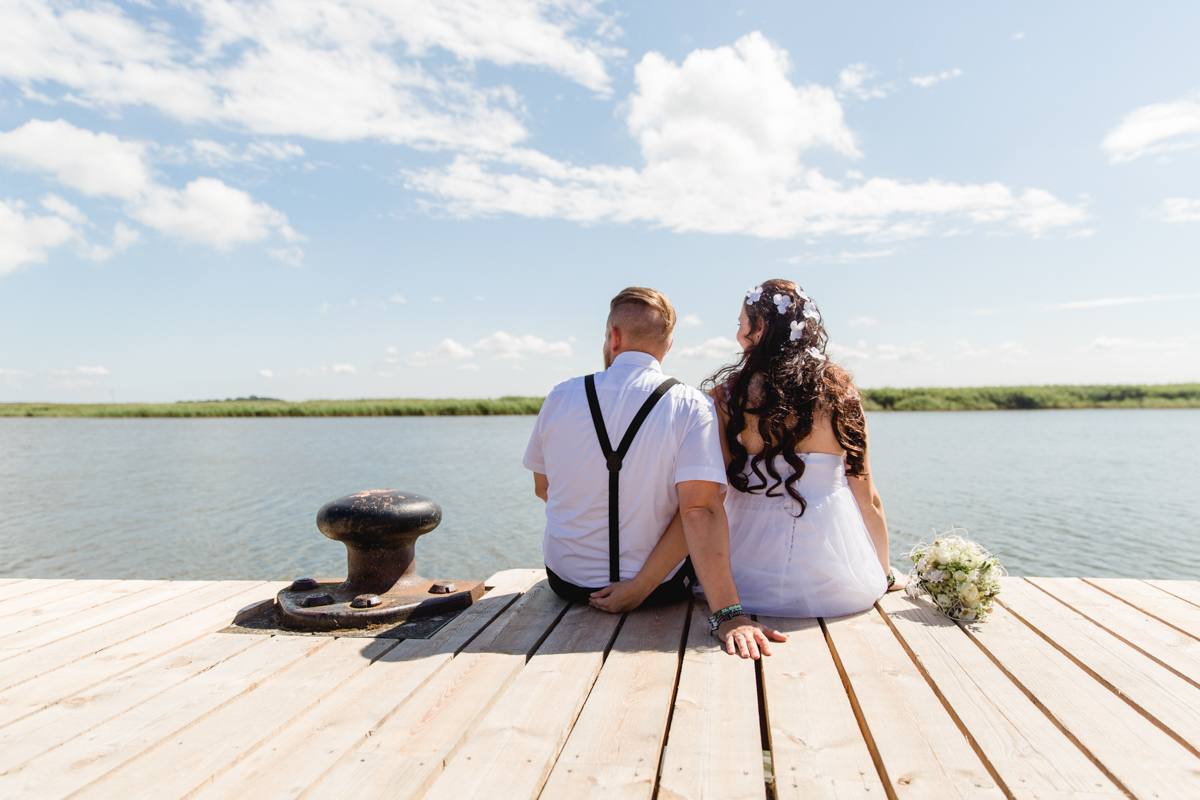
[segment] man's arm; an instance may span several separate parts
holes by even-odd
[[[548,502],[548,480],[546,475],[538,472],[534,472],[534,489],[536,496],[540,498],[543,502]]]
[[[681,517],[678,511],[667,529],[635,577],[629,580],[613,583],[591,595],[590,605],[608,612],[617,613],[631,610],[639,606],[663,581],[667,576],[688,554]]]
[[[709,481],[683,481],[677,484],[683,530],[698,578],[711,608],[716,611],[738,603],[738,596],[730,567],[728,522],[717,483]],[[786,635],[750,620],[746,615],[726,621],[717,631],[729,653],[755,659],[771,653],[769,640],[786,641]]]

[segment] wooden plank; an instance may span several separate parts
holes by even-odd
[[[545,573],[529,570],[511,570],[488,579],[493,590],[428,640],[406,639],[353,678],[320,700],[320,704],[282,728],[279,734],[266,739],[226,771],[213,770],[212,781],[198,790],[189,800],[249,798],[256,800],[278,800],[298,797],[347,751],[364,739],[440,669],[450,662],[453,656]]]
[[[1146,583],[1184,600],[1200,608],[1200,581],[1166,580],[1147,580]]]
[[[2,588],[22,581],[27,579],[17,578],[0,578],[0,588]]]
[[[1020,690],[957,625],[926,600],[913,600],[892,592],[878,601],[893,627],[939,692],[1014,798],[1078,797],[1101,798],[1123,798],[1127,796]]]
[[[1106,688],[1002,606],[995,606],[988,622],[965,629],[1027,694],[1115,780],[1135,798],[1200,797],[1200,762],[1179,743]],[[1008,591],[1006,586],[999,596],[1003,599]]]
[[[754,661],[726,654],[719,641],[710,635],[707,619],[712,612],[704,602],[697,600],[693,605],[672,717],[663,756],[658,798],[665,800],[710,798],[725,800],[760,800],[766,792]]]
[[[210,780],[269,735],[291,723],[330,692],[337,692],[347,681],[366,669],[372,661],[396,646],[396,640],[380,639],[336,638],[287,669],[275,673],[185,729],[169,735],[76,792],[71,798],[110,798],[118,795],[126,800],[150,800],[184,797]],[[275,647],[288,637],[276,637],[262,647]]]
[[[541,794],[547,798],[569,797],[573,800],[601,800],[613,797],[648,800],[652,797],[679,668],[680,650],[688,619],[688,602],[652,609],[645,609],[629,613]]]
[[[186,645],[226,625],[238,608],[263,595],[269,596],[286,583],[264,584],[247,581],[216,582],[188,596],[188,605],[182,609],[173,607],[179,600],[167,602],[141,613],[155,616],[141,619],[140,630],[126,628],[116,621],[8,660],[4,663],[0,678],[0,728],[44,707],[79,693]]]
[[[199,589],[210,583],[202,581],[154,582],[123,581],[117,584],[80,597],[79,602],[85,604],[53,619],[0,638],[0,661],[43,647],[77,633],[92,630],[114,620],[128,624],[128,618],[139,611]],[[112,599],[87,605],[87,598],[97,601],[110,594]],[[125,591],[115,588],[124,584],[136,584]],[[138,589],[138,583],[150,584]]]
[[[1086,582],[1194,637],[1200,639],[1200,610],[1187,599],[1149,582],[1129,579],[1086,579]],[[1181,591],[1179,585],[1173,585],[1174,591]],[[1178,584],[1183,582],[1169,582],[1173,584]]]
[[[0,603],[1,603],[55,586],[73,582],[67,579],[22,579],[0,587]],[[6,606],[0,606],[0,609],[7,611]]]
[[[534,800],[539,794],[603,665],[605,654],[621,623],[621,615],[611,614],[586,606],[572,607],[455,756],[428,792],[430,797],[491,798],[501,786],[506,800]]]
[[[221,706],[279,672],[293,666],[336,640],[325,637],[257,637],[213,634],[218,641],[243,638],[260,639],[259,643],[154,696],[153,701],[141,703],[78,735],[68,738],[65,746],[57,746],[0,775],[0,797],[7,793],[24,798],[61,798],[78,791],[99,778],[158,745],[179,731],[200,720]],[[5,734],[23,723],[18,723],[4,730]],[[71,730],[69,725],[58,732]]]
[[[1028,582],[1048,593],[1074,611],[1200,686],[1200,640],[1183,633],[1158,619],[1076,578],[1028,578]],[[1200,618],[1200,607],[1195,611]]]
[[[532,653],[567,608],[543,580],[533,587],[428,682],[421,691],[370,732],[370,736],[345,753],[308,791],[314,796],[352,800],[381,797],[400,799],[422,796],[460,746],[488,712],[495,701],[525,665],[527,656]]]
[[[762,623],[788,634],[788,642],[772,645],[773,655],[762,660],[762,678],[776,795],[779,800],[865,798],[880,800],[886,793],[820,624],[816,619],[758,617]]]
[[[910,798],[1005,798],[993,778],[876,608],[859,614],[826,620],[827,633],[877,750],[887,784],[898,800]]]
[[[1184,742],[1200,743],[1200,687],[1165,669],[1153,660],[1024,581],[1014,580],[1005,583],[999,600],[1004,606],[1085,667],[1097,678],[1139,708],[1142,712],[1174,732]],[[1188,746],[1199,756],[1194,744]]]
[[[67,581],[9,600],[2,606],[4,614],[0,616],[0,637],[4,636],[58,617],[75,609],[87,607],[90,592],[119,582],[114,580],[81,580]],[[67,611],[60,611],[58,604],[66,602]]]

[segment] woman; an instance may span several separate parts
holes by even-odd
[[[771,280],[749,291],[742,306],[737,339],[743,350],[741,358],[709,379],[725,436],[722,441],[730,487],[724,499],[730,527],[730,560],[742,605],[749,613],[793,617],[839,616],[868,609],[887,589],[901,589],[906,581],[896,578],[888,564],[888,535],[882,504],[870,473],[866,425],[860,397],[847,372],[825,357],[826,334],[816,304],[791,281]]]

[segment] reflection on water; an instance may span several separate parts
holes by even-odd
[[[443,525],[418,543],[418,566],[428,577],[481,578],[501,568],[539,566],[543,510],[520,463],[533,417],[493,418],[168,419],[0,419],[0,577],[222,579],[283,578],[345,573],[344,547],[319,535],[313,522],[317,508],[328,500],[366,488],[404,488],[434,497],[444,508]],[[870,416],[871,462],[892,531],[892,558],[899,568],[909,546],[955,524],[997,554],[1013,574],[1116,576],[1195,579],[1200,572],[1200,542],[1190,533],[1200,512],[1195,486],[1200,475],[1200,411],[1196,410],[1087,410],[948,413],[877,413]]]

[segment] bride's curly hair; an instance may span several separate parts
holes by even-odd
[[[720,387],[718,403],[723,401],[730,415],[724,433],[732,459],[726,471],[732,488],[749,493],[764,491],[768,497],[782,496],[780,485],[799,505],[802,516],[807,504],[794,486],[806,468],[795,448],[812,432],[816,412],[829,413],[837,441],[846,451],[847,472],[852,475],[865,475],[866,429],[860,397],[848,373],[824,355],[828,338],[815,304],[794,282],[774,278],[747,293],[745,305],[752,333],[763,333],[758,343],[747,349],[735,363],[725,366],[706,381],[705,388]],[[765,448],[751,457],[738,437],[747,427],[746,414],[758,416],[757,430]],[[774,462],[781,455],[794,472],[784,480]],[[748,462],[755,481],[742,474]]]

